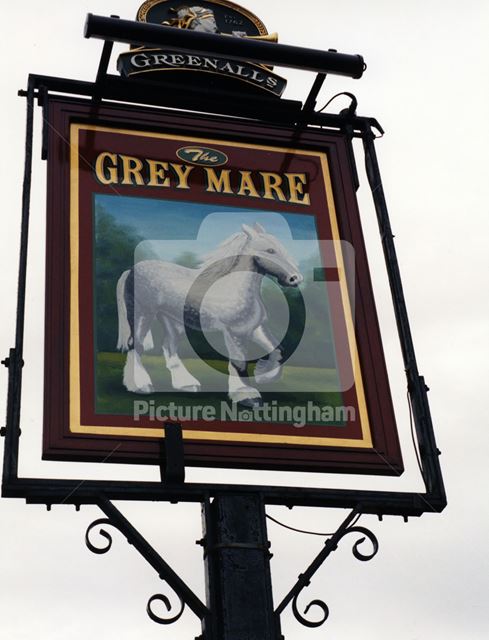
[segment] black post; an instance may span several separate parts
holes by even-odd
[[[207,605],[211,612],[213,629],[205,629],[205,637],[214,640],[276,640],[281,637],[274,614],[271,583],[269,543],[267,539],[265,510],[261,494],[247,495],[217,495],[212,503],[206,502],[204,506],[204,540],[206,575]]]

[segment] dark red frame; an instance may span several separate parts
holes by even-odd
[[[117,436],[109,437],[70,433],[68,407],[69,321],[69,127],[72,122],[226,140],[273,146],[282,146],[302,149],[326,152],[329,160],[336,209],[341,238],[354,245],[356,258],[355,324],[357,345],[362,366],[366,397],[374,445],[372,449],[345,447],[282,446],[265,444],[185,442],[185,463],[206,466],[307,470],[399,475],[403,469],[394,415],[355,193],[353,174],[347,141],[344,134],[309,130],[296,137],[293,129],[214,117],[199,117],[166,111],[115,105],[94,108],[88,101],[51,98],[48,105],[49,135],[47,254],[46,265],[46,309],[44,458],[68,460],[102,460],[108,456],[110,462],[157,463],[160,459],[160,441]],[[109,424],[105,415],[103,424]]]

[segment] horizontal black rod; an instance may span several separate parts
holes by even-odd
[[[293,124],[300,118],[303,124],[313,124],[340,129],[347,123],[353,127],[355,137],[363,137],[365,130],[370,126],[382,131],[376,119],[370,117],[352,116],[345,116],[341,114],[311,113],[301,113],[302,104],[298,101],[254,96],[252,100],[243,100],[242,96],[230,92],[216,91],[207,96],[200,90],[196,90],[191,87],[179,87],[173,83],[163,82],[156,83],[125,80],[117,76],[111,75],[106,76],[103,87],[99,88],[96,83],[57,77],[34,74],[30,76],[36,89],[43,87],[49,91],[76,95],[93,96],[95,92],[103,99],[147,104],[188,109],[198,111],[209,110],[215,113],[237,117],[255,118],[264,121],[270,119],[276,124]],[[27,92],[20,90],[19,95],[26,96]]]
[[[94,38],[150,47],[155,47],[201,54],[222,55],[231,60],[246,60],[251,62],[288,67],[310,71],[359,78],[363,75],[365,64],[362,56],[325,51],[230,36],[205,33],[161,25],[98,16],[88,13],[84,32],[85,38]]]
[[[96,504],[101,492],[109,500],[126,500],[184,502],[201,502],[216,495],[260,493],[265,503],[278,505],[344,508],[353,508],[361,504],[363,514],[418,516],[425,512],[441,512],[446,504],[435,495],[399,492],[359,491],[335,489],[313,489],[296,487],[187,483],[178,487],[164,485],[160,482],[95,481],[20,478],[2,486],[2,496],[7,497],[25,498],[28,503],[47,504]]]
[[[107,75],[101,86],[93,82],[39,75],[31,75],[36,89],[44,87],[49,91],[74,95],[91,96],[96,95],[102,99],[169,107],[256,119],[278,123],[294,123],[300,114],[302,105],[299,101],[255,96],[249,100],[244,100],[243,96],[229,91],[215,91],[206,93],[188,86],[183,87],[170,82],[147,82],[126,80],[114,75]],[[27,95],[23,90],[19,95]]]

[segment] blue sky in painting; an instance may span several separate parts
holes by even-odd
[[[156,253],[164,253],[166,260],[170,260],[185,251],[191,251],[198,254],[207,253],[228,237],[240,230],[242,224],[252,225],[257,222],[264,226],[267,232],[277,237],[297,259],[317,254],[318,249],[315,219],[313,215],[282,213],[186,202],[96,194],[95,199],[95,211],[99,205],[119,223],[131,227],[147,240],[138,250],[151,248]]]

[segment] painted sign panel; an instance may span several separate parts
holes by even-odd
[[[95,119],[89,103],[52,100],[48,110],[50,120],[48,217],[44,457],[48,458],[159,463],[165,422],[179,422],[183,428],[186,464],[400,474],[402,463],[345,141],[341,134],[305,133],[299,144],[290,145],[292,131],[248,123],[121,107],[100,107]]]
[[[280,98],[286,86],[286,80],[272,72],[271,68],[265,65],[232,60],[225,58],[171,50],[140,47],[132,47],[130,51],[122,53],[118,59],[118,70],[124,78],[138,79],[148,79],[148,73],[151,80],[165,79],[170,74],[173,80],[200,86],[207,91],[220,87],[243,92],[255,91]],[[147,0],[140,8],[137,14],[138,21],[205,33],[226,35],[232,37],[257,39],[276,43],[278,39],[278,33],[269,34],[260,19],[246,9],[226,0],[213,0],[202,2],[197,6],[176,4],[171,0]]]

